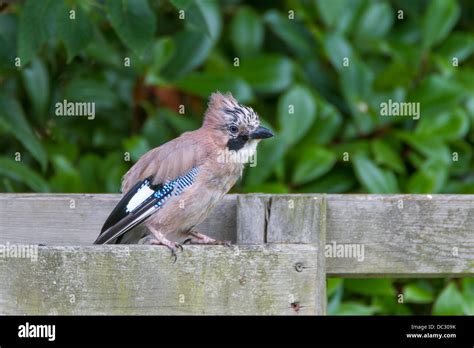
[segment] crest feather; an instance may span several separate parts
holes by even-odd
[[[221,124],[225,121],[220,110],[225,106],[229,106],[227,107],[238,105],[237,101],[230,92],[223,94],[218,91],[212,93],[209,100],[208,107],[205,114],[203,126],[215,126]]]

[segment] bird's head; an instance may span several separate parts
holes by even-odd
[[[219,136],[227,146],[228,150],[238,151],[244,148],[254,148],[260,140],[267,138],[272,137],[273,133],[268,129],[260,125],[259,117],[252,108],[242,105],[229,93],[224,95],[218,92],[211,94],[208,108],[205,117],[203,126],[214,130],[218,132]]]

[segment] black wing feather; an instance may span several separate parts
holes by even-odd
[[[110,214],[103,226],[99,235],[94,244],[103,244],[111,242],[119,237],[147,218],[152,214],[146,214],[154,205],[163,200],[163,198],[152,195],[139,204],[132,212],[127,211],[127,206],[136,193],[145,185],[156,192],[163,189],[163,184],[151,185],[152,177],[150,177],[134,185],[122,198]],[[153,213],[158,207],[152,211]]]
[[[149,199],[143,204],[134,212],[130,213],[114,225],[99,235],[97,239],[93,244],[107,244],[113,241],[118,238],[131,229],[151,216],[155,210],[160,209],[154,206],[159,200],[155,198]]]
[[[150,177],[134,185],[124,196],[110,214],[103,226],[100,234],[94,244],[106,244],[114,241],[140,223],[147,219],[161,207],[170,195],[177,195],[181,194],[183,190],[192,185],[199,170],[198,167],[193,167],[184,175],[164,184],[151,185],[153,177]],[[151,190],[142,195],[141,189],[147,189]],[[135,196],[136,201],[131,203]]]
[[[127,215],[126,211],[126,207],[132,197],[136,194],[138,190],[141,186],[146,180],[151,180],[151,177],[150,177],[134,185],[122,198],[110,214],[104,224],[101,230],[101,233],[108,229],[122,219]]]

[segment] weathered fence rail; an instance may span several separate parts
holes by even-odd
[[[474,195],[228,195],[198,230],[217,238],[231,240],[237,244],[231,248],[212,246],[187,246],[174,265],[165,247],[135,246],[91,246],[105,218],[118,201],[119,195],[93,194],[0,194],[0,244],[47,244],[39,249],[38,262],[20,258],[0,257],[0,313],[7,314],[324,314],[326,303],[326,277],[417,277],[474,276]]]
[[[248,246],[234,250],[221,246],[210,247],[188,246],[174,264],[168,250],[151,246],[134,246],[41,247],[38,261],[8,259],[0,274],[0,292],[2,296],[0,307],[4,313],[27,314],[181,314],[293,314],[295,305],[301,314],[314,314],[317,265],[314,248],[306,245],[294,245]],[[302,270],[295,266],[302,264]],[[289,301],[291,295],[295,300]]]

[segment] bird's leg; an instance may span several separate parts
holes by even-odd
[[[232,242],[228,241],[223,241],[214,239],[204,234],[200,233],[196,231],[190,231],[189,233],[191,237],[187,239],[184,243],[196,244],[217,245],[221,245],[230,246]]]
[[[149,230],[152,232],[155,237],[155,239],[151,239],[149,242],[154,245],[164,245],[170,249],[173,258],[175,263],[177,259],[177,255],[176,252],[179,248],[183,252],[183,248],[181,244],[174,242],[171,241],[164,237],[164,235],[152,226],[148,226]]]

